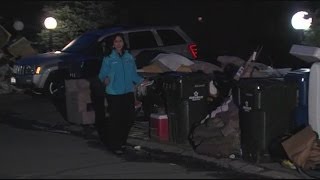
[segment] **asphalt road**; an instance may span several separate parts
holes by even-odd
[[[137,151],[130,147],[124,156],[116,156],[107,151],[97,138],[90,136],[84,136],[80,134],[75,134],[61,130],[60,132],[58,127],[72,126],[63,118],[63,103],[54,103],[46,98],[34,97],[23,94],[9,94],[0,96],[0,178],[31,178],[39,179],[64,178],[68,179],[79,178],[106,178],[129,179],[133,178],[146,179],[157,179],[161,178],[180,179],[214,179],[218,178],[257,179],[262,179],[261,177],[235,172],[210,165],[206,165],[191,161],[182,160],[177,157],[142,151]]]

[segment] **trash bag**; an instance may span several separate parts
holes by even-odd
[[[274,138],[271,142],[268,148],[270,155],[271,159],[272,159],[277,162],[281,162],[282,160],[289,159],[289,158],[286,153],[282,145],[280,144],[283,142],[289,138],[290,138],[291,135],[290,134],[286,134],[286,135],[279,137]]]
[[[230,96],[218,107],[212,112],[208,118],[201,122],[196,122],[192,127],[189,133],[188,140],[194,151],[200,154],[204,154],[209,156],[220,157],[228,157],[232,154],[236,155],[240,155],[240,131],[239,124],[238,107],[233,103],[232,96]]]

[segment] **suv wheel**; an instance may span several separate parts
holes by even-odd
[[[63,97],[65,93],[65,86],[64,77],[60,75],[50,75],[46,83],[45,90],[47,94],[51,97],[56,98]]]

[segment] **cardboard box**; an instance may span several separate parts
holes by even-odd
[[[152,73],[161,73],[165,72],[163,69],[156,64],[151,64],[146,66],[145,66],[142,68],[143,72]]]
[[[66,92],[75,92],[85,90],[90,90],[90,82],[88,80],[84,79],[68,79],[70,80],[65,80],[65,86]]]
[[[181,65],[176,71],[179,72],[192,72],[192,68],[191,70],[190,66]]]
[[[66,104],[68,121],[77,124],[94,124],[95,120],[95,113],[92,108],[89,108],[91,101],[90,90],[81,90],[83,91],[71,92],[67,92],[66,95]]]
[[[290,160],[294,162],[294,164],[295,164],[300,167],[304,167],[310,154],[312,147],[313,144],[316,139],[316,135],[312,128],[308,126],[292,136],[288,139],[281,143],[288,156]]]
[[[22,37],[10,45],[7,49],[11,55],[12,54],[15,57],[24,57],[34,55],[38,53],[31,47],[30,43],[26,38]]]
[[[91,103],[90,90],[84,90],[82,91],[74,92],[70,92],[66,93],[66,104],[68,121],[77,124],[94,124],[95,118],[95,113],[92,108],[88,108]]]
[[[166,54],[168,53],[160,53],[154,58],[153,62],[162,68],[168,69],[166,70],[169,71],[177,71],[178,68],[182,65],[187,66],[189,66],[195,63],[193,62],[187,58],[178,54],[174,53]]]
[[[67,92],[66,95],[66,104],[67,110],[69,110],[77,112],[87,111],[87,104],[92,102],[91,99],[90,90],[83,90],[85,91],[71,92]]]
[[[162,141],[169,141],[168,121],[168,116],[165,114],[155,114],[153,112],[150,116],[150,136],[153,140],[154,139]]]

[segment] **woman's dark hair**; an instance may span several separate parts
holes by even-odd
[[[109,56],[114,48],[113,45],[114,41],[116,38],[118,36],[122,38],[124,45],[122,49],[122,54],[123,54],[125,50],[129,50],[127,48],[126,41],[125,43],[124,37],[122,33],[117,33],[109,37],[103,42],[102,41],[103,52],[104,56]]]
[[[122,50],[122,55],[126,49],[127,51],[127,47],[123,34],[121,33],[118,33],[114,34],[111,38],[111,45],[112,49],[114,49],[113,44],[117,36],[118,37],[119,36],[123,41],[124,44]]]

